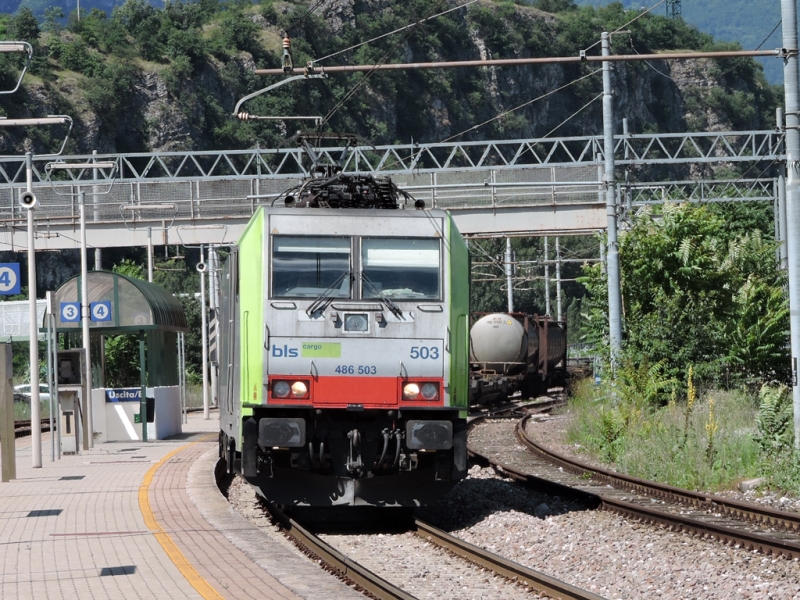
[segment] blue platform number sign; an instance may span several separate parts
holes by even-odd
[[[109,301],[90,302],[90,317],[91,321],[100,322],[107,321],[111,321],[112,316],[111,307],[111,302]]]
[[[81,314],[79,302],[60,302],[60,311],[61,321],[67,323],[80,321]]]
[[[20,271],[20,267],[19,263],[0,263],[0,295],[15,295],[20,294],[21,290]]]

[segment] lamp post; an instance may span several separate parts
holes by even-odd
[[[205,275],[207,268],[204,258],[204,250],[201,244],[200,251],[200,261],[196,267],[201,279],[201,339],[202,347],[201,351],[202,357],[202,379],[204,419],[209,421],[210,417],[209,395],[208,382],[208,339],[207,324],[206,301],[206,292]]]
[[[90,345],[90,333],[89,329],[90,313],[90,305],[88,297],[88,271],[86,242],[85,193],[81,191],[78,195],[79,213],[80,218],[81,258],[81,312],[82,338],[85,356],[84,391],[83,413],[84,417],[83,429],[84,435],[84,449],[93,448],[93,426],[91,392],[92,387],[91,374]]]
[[[29,151],[25,156],[26,166],[26,192],[21,195],[20,202],[27,211],[28,249],[28,281],[29,303],[29,362],[31,393],[30,403],[31,407],[32,459],[32,467],[37,468],[42,468],[41,437],[41,428],[39,424],[41,420],[39,384],[38,325],[36,298],[36,274],[34,228],[34,209],[38,201],[32,191],[32,155]]]

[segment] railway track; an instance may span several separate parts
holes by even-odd
[[[14,427],[15,439],[17,438],[26,437],[31,435],[31,420],[25,421],[15,421]],[[50,431],[49,419],[41,419],[41,431],[44,432]]]
[[[733,545],[791,559],[800,558],[800,515],[702,493],[684,490],[619,474],[605,469],[593,467],[546,449],[532,440],[527,431],[530,415],[514,424],[507,421],[491,421],[484,418],[473,422],[467,449],[474,458],[487,462],[513,478],[531,486],[561,495],[569,494],[581,496],[586,502],[629,518],[704,537],[708,537]]]
[[[554,388],[547,397],[528,399],[517,398],[504,403],[488,406],[478,405],[472,408],[470,419],[484,418],[505,419],[518,419],[528,415],[545,413],[562,404],[566,404],[566,390],[562,388]]]
[[[470,580],[463,575],[470,570],[480,583],[495,588],[489,595],[494,598],[556,598],[580,600],[601,600],[601,596],[575,587],[542,573],[515,563],[457,538],[416,518],[412,529],[421,545],[410,550],[408,537],[399,543],[405,547],[400,552],[413,558],[413,569],[418,571],[427,567],[419,558],[427,554],[422,546],[432,544],[470,564],[456,566],[457,574],[452,576],[463,582],[470,591],[465,596],[475,591],[468,585]],[[402,559],[383,557],[393,565],[389,569],[392,573],[385,579],[348,555],[342,548],[358,546],[362,541],[352,540],[352,536],[330,535],[324,536],[316,535],[273,505],[264,504],[266,508],[288,536],[307,554],[322,562],[327,569],[350,581],[367,594],[375,598],[411,600],[417,597],[386,579],[403,580],[402,569],[398,564]],[[386,554],[393,545],[392,541],[384,539],[380,542]],[[486,576],[487,571],[505,581],[490,583]],[[448,572],[441,573],[437,568],[436,578],[447,578]],[[368,549],[361,548],[361,553],[376,554]]]

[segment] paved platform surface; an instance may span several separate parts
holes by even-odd
[[[183,435],[164,441],[107,443],[51,463],[48,436],[43,434],[43,468],[32,469],[30,438],[17,439],[17,479],[0,485],[0,595],[1,599],[120,598],[231,598],[295,599],[364,598],[311,563],[286,543],[262,532],[230,509],[214,483],[213,468],[216,458],[217,413],[207,422],[200,413],[191,413]]]

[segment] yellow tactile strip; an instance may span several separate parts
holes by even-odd
[[[149,489],[155,474],[169,459],[197,443],[206,439],[195,441],[170,452],[148,470],[139,489],[138,497],[140,506],[146,526],[153,532],[155,537],[169,557],[192,586],[202,597],[208,600],[223,600],[223,598],[197,571],[189,562],[177,546],[169,534],[164,531],[157,521],[151,507],[149,497]]]
[[[298,595],[229,539],[241,525],[225,522],[220,526],[212,524],[198,506],[221,501],[223,514],[232,514],[213,479],[213,461],[202,461],[201,456],[216,455],[216,442],[205,437],[200,443],[186,445],[179,448],[180,454],[171,453],[151,470],[150,477],[142,483],[148,486],[146,495],[150,516],[143,510],[146,525],[186,580],[203,598],[216,598],[223,597],[227,600],[249,600],[256,598],[267,600],[301,600],[301,596],[316,599],[318,595]],[[195,480],[190,492],[189,473],[198,462],[203,464],[203,484],[199,490]],[[325,596],[324,600],[343,596],[334,594]],[[260,539],[259,548],[263,550],[264,539]],[[316,569],[318,576],[330,577]],[[216,594],[207,596],[209,588]],[[248,529],[258,530],[248,524]],[[295,586],[295,578],[290,578]]]

